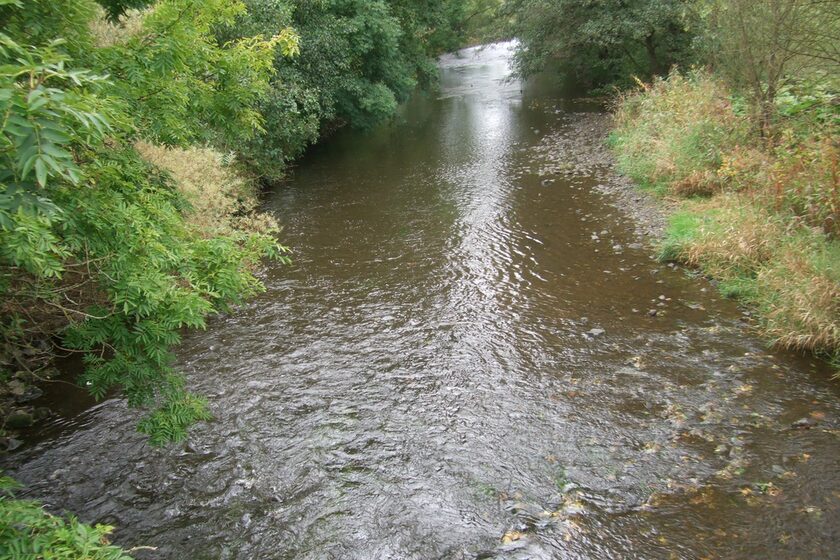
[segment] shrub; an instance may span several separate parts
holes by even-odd
[[[654,185],[660,192],[682,197],[715,194],[711,199],[684,202],[681,211],[674,215],[660,254],[663,259],[683,261],[718,279],[723,294],[741,299],[760,310],[760,328],[780,347],[840,356],[840,146],[836,141],[840,113],[831,94],[806,90],[799,98],[792,89],[779,98],[777,133],[768,143],[752,125],[749,113],[730,101],[725,88],[707,73],[694,73],[687,76],[676,74],[621,98],[616,112],[616,129],[611,140],[622,168],[637,181]]]
[[[169,148],[138,141],[135,147],[145,160],[160,168],[167,170],[172,176],[179,191],[190,205],[185,212],[186,219],[203,237],[249,233],[273,235],[279,232],[279,227],[274,216],[256,211],[258,200],[256,182],[245,177],[233,167],[233,156],[226,156],[211,148]]]
[[[11,492],[17,484],[7,477],[0,477],[0,557],[12,559],[87,560],[132,560],[125,551],[108,543],[108,537],[114,528],[104,525],[91,526],[80,522],[74,517],[70,516],[66,518],[49,514],[35,501],[15,499]]]

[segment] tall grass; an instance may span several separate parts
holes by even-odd
[[[754,306],[759,312],[761,330],[779,347],[840,357],[840,149],[836,101],[829,93],[807,103],[793,94],[784,97],[772,138],[762,137],[736,99],[713,76],[699,71],[686,75],[674,74],[620,98],[616,111],[616,127],[612,139],[622,170],[641,183],[652,186],[663,195],[685,199],[679,212],[673,215],[661,255],[663,259],[683,261],[719,280],[722,292]],[[786,110],[796,105],[809,108],[807,112]]]
[[[710,194],[720,189],[720,182],[716,172],[723,162],[724,154],[743,141],[749,128],[735,113],[722,85],[699,72],[686,76],[674,72],[667,80],[658,80],[651,85],[642,84],[642,92],[627,94],[620,98],[616,111],[616,119],[619,124],[614,143],[622,169],[640,184],[652,186],[660,192],[671,192],[680,195]]]

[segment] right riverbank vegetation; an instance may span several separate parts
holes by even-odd
[[[663,257],[692,264],[718,280],[723,291],[759,308],[762,328],[779,346],[837,357],[840,346],[840,172],[838,168],[840,4],[821,0],[464,0],[0,0],[0,378],[0,445],[8,450],[20,445],[17,430],[30,426],[40,413],[28,404],[38,393],[37,385],[55,376],[54,359],[79,354],[85,359],[81,383],[100,399],[118,392],[148,413],[138,426],[156,445],[184,438],[189,424],[210,417],[203,399],[187,393],[171,352],[185,328],[203,328],[208,316],[226,311],[262,289],[257,273],[264,259],[289,260],[275,218],[258,211],[259,186],[279,182],[307,148],[344,127],[369,128],[390,118],[415,89],[436,87],[435,55],[490,38],[518,37],[518,73],[555,72],[582,89],[604,93],[620,92],[612,143],[624,172],[665,198],[681,201],[662,251]],[[108,527],[91,527],[45,513],[37,504],[12,498],[13,482],[0,481],[0,556],[16,558],[125,558],[125,553],[107,544]]]
[[[682,200],[670,221],[660,257],[694,266],[718,282],[721,291],[757,310],[757,326],[776,347],[819,354],[840,366],[840,83],[840,3],[795,0],[756,2],[734,0],[714,4],[719,10],[708,14],[707,63],[692,70],[675,70],[620,97],[616,111],[616,130],[611,138],[622,169],[637,182],[667,198]]]
[[[661,252],[662,259],[690,264],[715,280],[724,294],[736,298],[757,311],[758,327],[777,347],[819,355],[840,364],[840,133],[840,2],[813,0],[645,0],[594,3],[582,0],[512,0],[507,6],[514,30],[521,43],[517,67],[525,75],[547,70],[557,72],[578,85],[615,97],[615,128],[610,139],[622,171],[675,207]]]

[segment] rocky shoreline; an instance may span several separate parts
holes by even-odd
[[[663,237],[667,224],[667,218],[675,202],[654,195],[641,189],[629,178],[619,172],[615,157],[607,143],[613,121],[612,114],[604,112],[575,112],[564,114],[567,124],[554,133],[546,135],[535,150],[546,162],[538,172],[543,176],[560,175],[578,176],[589,175],[597,178],[596,190],[606,196],[607,200],[630,218],[639,239],[652,245]]]

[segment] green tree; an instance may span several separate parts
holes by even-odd
[[[522,42],[518,57],[518,69],[525,76],[550,68],[559,67],[569,80],[589,87],[628,81],[633,74],[646,78],[667,73],[672,65],[689,60],[690,48],[696,23],[694,2],[690,0],[608,0],[597,2],[586,0],[510,0],[508,7],[513,15],[513,33]]]
[[[718,72],[740,93],[746,95],[751,102],[756,122],[765,135],[770,134],[776,112],[776,98],[785,86],[804,80],[813,83],[833,82],[837,86],[837,77],[840,73],[840,3],[820,0],[718,0],[705,4],[708,57]]]
[[[115,21],[132,9],[140,9],[148,7],[155,0],[96,0],[105,10],[110,19]]]
[[[183,379],[173,368],[172,346],[178,343],[182,328],[202,328],[208,314],[222,312],[262,288],[252,271],[260,258],[285,258],[272,232],[262,234],[240,231],[214,236],[190,226],[183,217],[188,205],[167,174],[142,160],[131,144],[139,135],[173,143],[205,138],[229,141],[254,134],[261,122],[254,108],[259,92],[267,90],[276,44],[284,46],[283,39],[244,38],[233,44],[219,45],[209,30],[242,13],[242,5],[231,1],[163,0],[144,16],[140,34],[116,45],[99,49],[89,44],[87,58],[112,71],[109,79],[77,66],[68,52],[78,51],[86,35],[34,45],[25,38],[0,35],[0,157],[4,162],[0,181],[0,293],[3,303],[0,333],[6,341],[35,336],[62,336],[62,347],[85,353],[84,382],[98,398],[117,388],[123,391],[130,404],[154,409],[139,427],[156,443],[180,439],[193,421],[209,418],[202,400],[185,392]],[[44,1],[4,6],[22,12],[10,18],[20,23],[43,11]],[[289,35],[285,46],[292,51],[297,41]],[[132,50],[145,50],[149,57],[133,56]],[[158,105],[157,95],[170,101],[170,106]],[[196,90],[192,97],[183,88],[185,82]]]
[[[462,10],[461,3],[449,0],[246,0],[247,14],[238,18],[236,25],[219,31],[222,42],[256,34],[269,36],[286,26],[294,28],[300,36],[300,55],[292,59],[279,56],[275,58],[275,73],[270,91],[259,101],[260,110],[265,117],[266,134],[249,140],[239,152],[260,174],[269,178],[281,177],[286,165],[300,155],[306,148],[334,130],[347,125],[362,128],[373,126],[392,116],[400,102],[406,99],[418,85],[433,87],[437,75],[433,55],[458,45],[458,33],[454,29]]]
[[[293,56],[298,50],[298,37],[290,29],[279,29],[267,39],[260,35],[241,37],[234,41],[220,43],[213,30],[232,24],[245,13],[245,5],[237,0],[159,0],[151,9],[141,14],[140,32],[124,35],[114,44],[98,49],[96,64],[115,78],[113,82],[114,94],[130,104],[137,127],[146,138],[163,143],[184,145],[195,141],[214,141],[230,146],[251,138],[261,129],[262,119],[256,103],[268,90],[276,49],[284,56]]]
[[[460,39],[470,44],[494,41],[510,37],[510,11],[506,4],[506,0],[470,0],[461,4],[463,7],[456,28]]]

